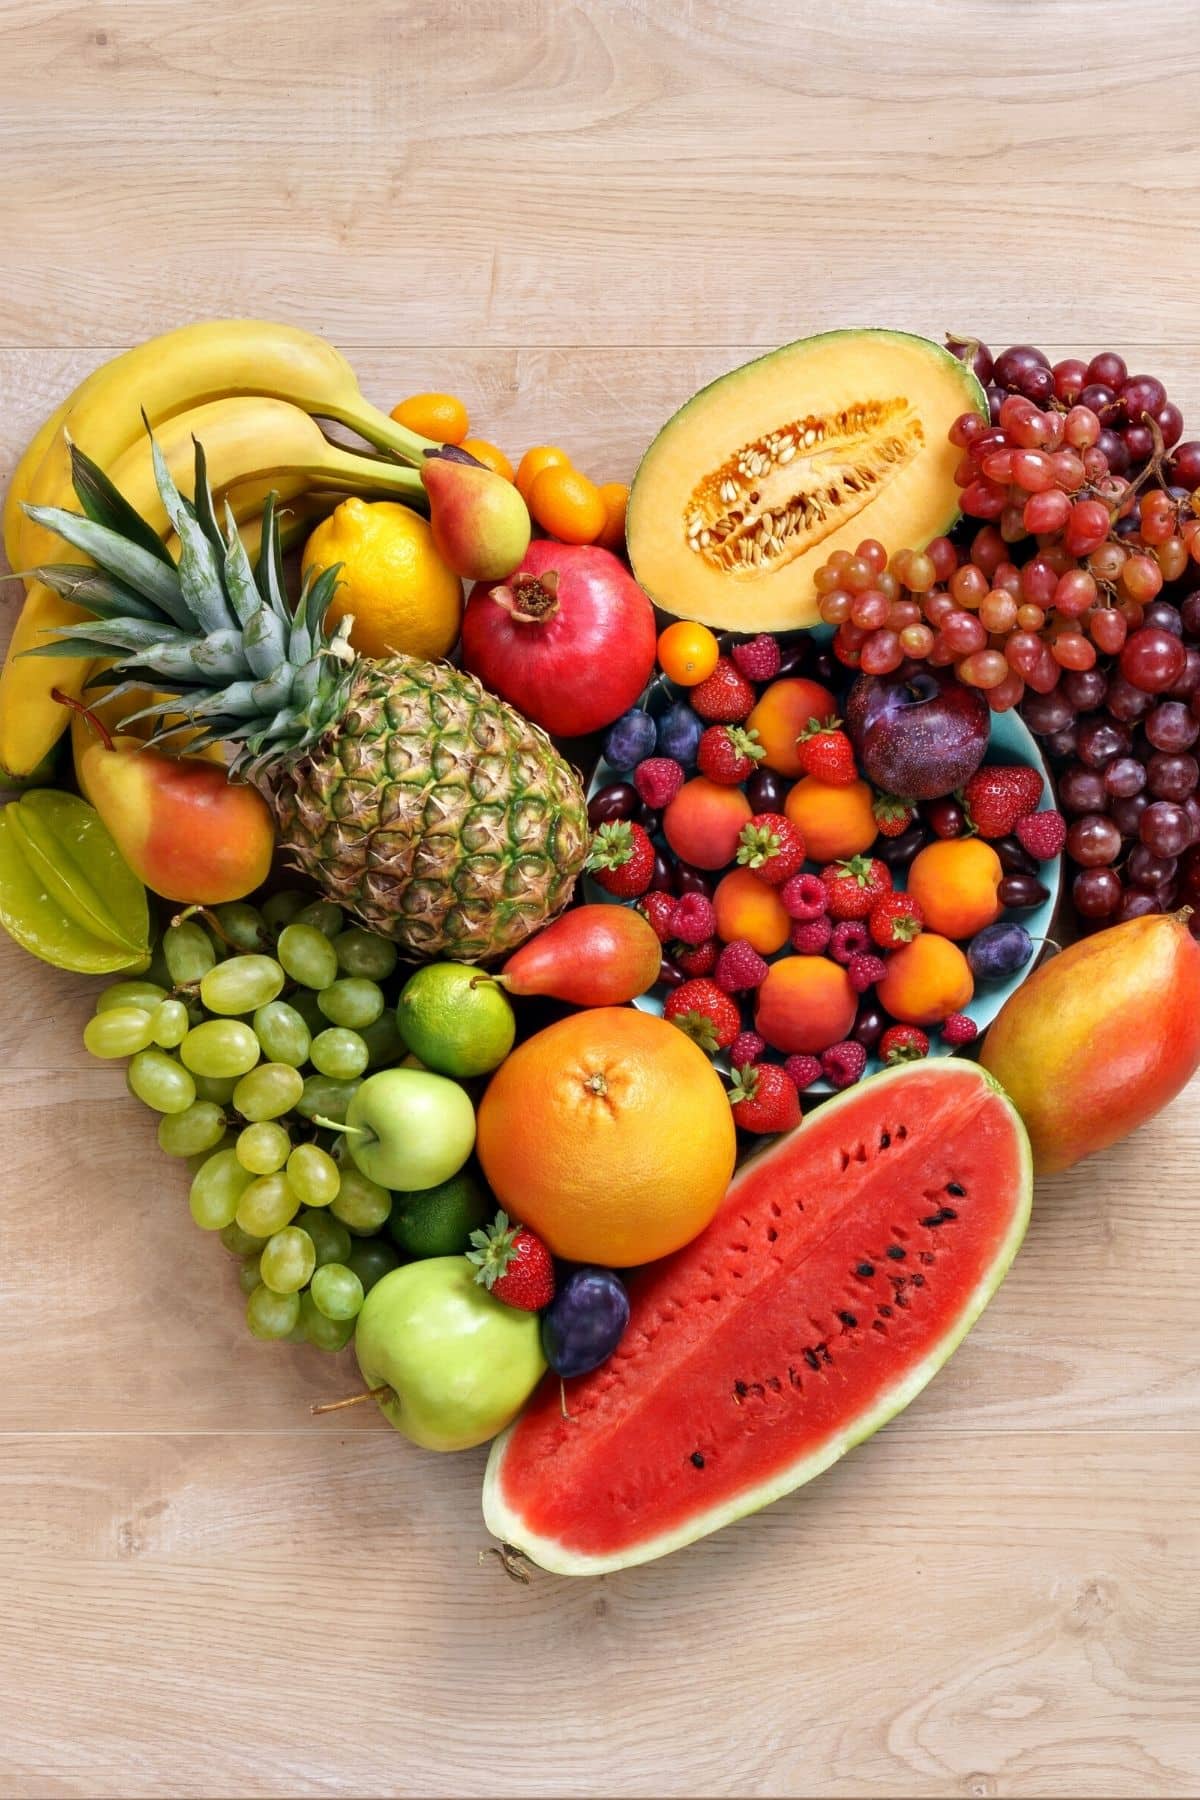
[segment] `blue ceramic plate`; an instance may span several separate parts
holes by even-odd
[[[1035,952],[1027,966],[1005,982],[977,983],[976,993],[967,1011],[982,1033],[1006,1001],[1040,962],[1059,900],[1062,880],[1062,857],[1040,866],[1039,878],[1049,891],[1049,898],[1038,907],[1006,915],[1020,922],[1035,941]],[[1046,782],[1040,807],[1053,808],[1055,801],[1049,771],[1033,736],[1015,711],[993,714],[986,763],[1022,763],[1036,768]],[[589,785],[588,798],[612,782],[628,780],[628,774],[617,771],[601,758]],[[634,1003],[640,1008],[661,1015],[668,990],[657,986]],[[649,709],[656,713],[680,697],[664,683],[650,695]],[[628,904],[615,898],[586,876],[584,893],[589,901]],[[931,1054],[952,1054],[930,1029]],[[873,1055],[868,1059],[867,1074],[882,1066]],[[817,1083],[809,1092],[830,1092],[829,1084]],[[905,872],[897,871],[895,877],[898,889],[905,885]],[[791,954],[786,947],[779,955]]]

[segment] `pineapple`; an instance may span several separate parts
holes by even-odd
[[[566,905],[589,847],[586,802],[577,778],[542,731],[457,669],[400,655],[377,661],[356,655],[347,641],[351,618],[330,632],[324,624],[338,568],[308,578],[294,610],[285,595],[274,502],[267,502],[257,569],[252,566],[227,505],[223,533],[216,519],[201,446],[197,446],[194,504],[181,497],[155,445],[156,482],[181,545],[177,564],[96,466],[74,448],[75,485],[86,515],[34,507],[30,515],[92,558],[100,571],[60,565],[38,571],[48,584],[95,616],[28,654],[94,656],[114,662],[125,678],[115,695],[147,684],[170,701],[172,718],[164,717],[161,700],[131,718],[155,715],[154,743],[199,727],[189,751],[217,741],[232,746],[231,777],[254,783],[275,813],[282,847],[325,893],[415,959],[489,960],[511,950]]]

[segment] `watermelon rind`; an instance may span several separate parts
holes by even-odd
[[[502,1494],[501,1479],[506,1446],[519,1423],[519,1419],[493,1442],[484,1478],[482,1501],[485,1526],[495,1537],[549,1573],[573,1576],[595,1576],[650,1562],[690,1544],[766,1506],[811,1481],[893,1419],[921,1393],[975,1323],[1002,1282],[1020,1246],[1030,1217],[1033,1193],[1033,1160],[1028,1134],[1007,1093],[986,1071],[958,1060],[946,1072],[959,1080],[972,1077],[1001,1100],[1009,1113],[1019,1161],[1019,1192],[1011,1224],[989,1267],[969,1295],[952,1325],[933,1343],[927,1355],[880,1395],[874,1404],[816,1451],[797,1459],[771,1479],[722,1505],[700,1510],[677,1528],[604,1555],[588,1554],[531,1530]],[[883,1083],[900,1083],[931,1065],[911,1062],[887,1069],[823,1104],[820,1119],[878,1092]],[[794,1132],[777,1139],[754,1156],[755,1167],[787,1151],[796,1137]]]

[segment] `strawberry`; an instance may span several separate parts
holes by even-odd
[[[901,836],[916,816],[916,809],[906,801],[891,795],[879,793],[875,797],[873,803],[873,814],[881,835],[891,838]]]
[[[779,1064],[758,1063],[736,1069],[734,1083],[729,1096],[735,1122],[741,1128],[757,1134],[772,1134],[792,1129],[799,1124],[801,1115],[798,1089]]]
[[[754,638],[733,648],[731,652],[733,661],[744,676],[755,682],[765,682],[773,679],[779,672],[782,660],[779,644],[774,638],[763,632]]]
[[[750,1030],[742,1030],[728,1049],[731,1067],[738,1068],[759,1061],[766,1049],[765,1041],[757,1032]]]
[[[602,824],[594,835],[586,866],[601,887],[620,898],[635,898],[649,889],[654,874],[655,850],[642,825],[627,820]]]
[[[820,1060],[822,1072],[836,1089],[845,1089],[860,1080],[866,1067],[867,1053],[863,1045],[854,1040],[845,1040],[830,1047],[822,1053]]]
[[[655,811],[661,811],[673,800],[683,783],[684,773],[682,766],[672,758],[656,756],[644,759],[635,768],[632,776],[633,784],[644,803]]]
[[[693,892],[684,895],[676,902],[673,918],[673,937],[688,945],[697,945],[712,937],[716,929],[716,916],[712,901],[702,894]]]
[[[866,924],[860,920],[843,920],[832,927],[828,953],[833,960],[846,967],[855,957],[872,953],[871,940]]]
[[[833,716],[823,722],[813,717],[798,737],[796,753],[802,772],[832,786],[847,786],[859,778],[852,744],[847,734],[840,729],[841,720]]]
[[[471,1249],[466,1252],[468,1260],[476,1266],[475,1281],[486,1287],[494,1297],[519,1310],[536,1313],[548,1306],[555,1292],[554,1266],[550,1251],[540,1238],[520,1224],[510,1224],[507,1214],[501,1209],[491,1226],[470,1233]]]
[[[755,690],[729,658],[721,655],[712,673],[702,682],[692,688],[689,697],[692,708],[703,720],[720,723],[739,723],[745,720],[753,708],[756,700]]]
[[[887,950],[899,948],[908,943],[923,930],[924,918],[919,903],[907,893],[892,892],[881,897],[872,908],[869,917],[870,934],[876,944]]]
[[[816,919],[827,911],[828,899],[824,884],[819,876],[811,873],[800,873],[791,877],[779,890],[779,897],[785,910],[792,919],[802,921]]]
[[[1064,817],[1054,809],[1029,813],[1017,821],[1015,829],[1019,841],[1026,850],[1040,861],[1049,861],[1060,853],[1066,841],[1067,829]]]
[[[815,1055],[795,1053],[785,1059],[783,1066],[785,1072],[799,1091],[804,1091],[820,1078],[822,1071],[820,1060]]]
[[[723,991],[731,993],[757,988],[767,976],[769,966],[747,940],[733,940],[723,948],[717,961],[714,980]]]
[[[908,1024],[891,1026],[882,1034],[877,1047],[877,1053],[884,1064],[890,1066],[903,1062],[918,1060],[927,1056],[930,1048],[928,1036],[916,1026]]]
[[[704,731],[699,741],[696,756],[699,772],[720,785],[737,785],[752,773],[756,764],[766,753],[756,732],[739,725],[713,725]]]
[[[679,943],[670,952],[671,960],[689,979],[711,975],[718,965],[718,943],[714,936],[695,944]]]
[[[829,912],[834,919],[866,919],[877,901],[892,890],[892,877],[887,865],[879,859],[861,854],[827,865],[819,872],[826,887]]]
[[[956,1013],[949,1015],[941,1024],[940,1033],[944,1042],[957,1048],[973,1041],[978,1036],[978,1026],[967,1015]]]
[[[677,902],[676,897],[661,890],[653,890],[642,894],[637,903],[637,908],[652,926],[661,944],[666,944],[674,937],[673,924]]]
[[[785,815],[776,813],[757,813],[741,830],[736,860],[738,864],[749,868],[762,880],[772,886],[781,886],[798,872],[805,858],[805,843],[800,831]]]
[[[861,994],[884,977],[886,973],[886,964],[882,958],[869,953],[859,953],[852,956],[847,965],[847,975],[855,992]]]
[[[833,925],[828,915],[824,913],[812,920],[798,920],[791,926],[790,939],[793,950],[803,955],[819,955],[825,951],[831,940]]]
[[[1024,765],[997,765],[983,767],[968,781],[963,791],[963,803],[974,827],[983,838],[993,839],[1010,835],[1019,820],[1035,810],[1043,792],[1043,778],[1036,770]]]
[[[729,1046],[741,1030],[741,1015],[737,1006],[713,981],[706,979],[689,979],[669,994],[664,1007],[664,1017],[682,1030],[710,1055]]]

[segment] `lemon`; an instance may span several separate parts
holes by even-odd
[[[342,564],[329,616],[332,623],[351,613],[355,617],[350,642],[361,653],[379,659],[398,652],[428,660],[446,656],[459,638],[463,601],[461,580],[439,557],[428,522],[401,504],[386,501],[368,502],[354,496],[344,501],[309,537],[303,555],[303,572]]]
[[[472,966],[449,962],[427,965],[408,978],[397,1003],[397,1024],[408,1048],[427,1068],[452,1077],[467,1078],[492,1072],[511,1051],[515,1035],[515,1016],[506,995],[493,978]]]

